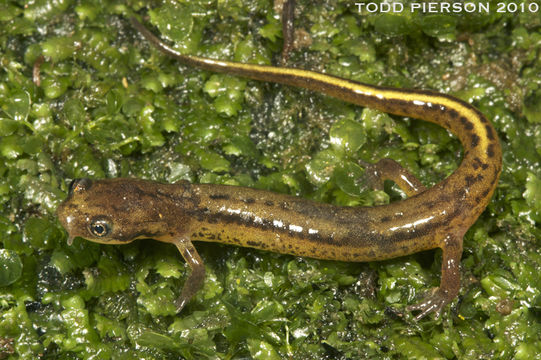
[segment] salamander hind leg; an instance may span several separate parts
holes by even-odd
[[[180,239],[174,242],[187,263],[191,267],[191,272],[186,281],[183,287],[180,295],[175,302],[177,313],[181,311],[184,307],[203,285],[205,277],[205,268],[202,260],[191,241],[184,239]]]
[[[281,62],[284,67],[287,63],[289,58],[290,53],[294,48],[294,39],[295,35],[294,20],[295,4],[295,0],[286,0],[283,5],[282,13],[281,18],[282,24],[283,42],[283,46],[281,58]]]
[[[384,180],[389,180],[393,181],[405,192],[407,196],[413,196],[426,190],[426,188],[416,177],[394,160],[387,158],[379,160],[376,164],[371,164],[360,160],[358,163],[366,169],[367,180],[374,189],[383,190],[383,184]]]
[[[463,234],[458,235],[454,234],[449,234],[444,240],[442,246],[442,261],[441,280],[440,287],[433,289],[431,294],[426,297],[423,301],[417,304],[407,307],[407,311],[421,311],[414,319],[419,320],[432,312],[436,313],[436,318],[438,318],[445,306],[455,299],[458,294],[460,287],[460,262],[462,254],[462,248]]]

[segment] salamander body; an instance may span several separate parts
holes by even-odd
[[[192,270],[177,301],[179,311],[201,286],[204,278],[204,265],[192,242],[197,241],[217,242],[313,258],[358,262],[388,259],[440,247],[443,255],[441,283],[425,300],[408,310],[419,311],[418,319],[431,312],[440,313],[443,307],[455,298],[460,288],[459,264],[462,252],[463,236],[487,206],[496,187],[502,166],[502,154],[496,131],[484,115],[467,103],[447,95],[427,91],[389,88],[364,84],[320,73],[297,69],[237,63],[181,54],[170,48],[133,18],[134,26],[157,48],[184,64],[207,70],[310,89],[356,104],[398,115],[407,116],[435,123],[449,130],[459,138],[465,150],[461,164],[450,176],[428,190],[414,177],[394,161],[385,159],[374,165],[367,165],[367,169],[379,182],[386,178],[395,181],[410,197],[402,201],[376,207],[343,207],[319,203],[296,197],[243,187],[188,183],[164,184],[143,180],[121,178],[100,180],[77,179],[72,182],[67,200],[58,207],[58,217],[72,239],[78,236],[100,243],[123,244],[141,238],[150,238],[175,244]]]

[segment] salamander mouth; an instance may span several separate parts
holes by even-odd
[[[68,245],[72,245],[73,241],[73,239],[78,235],[74,235],[72,229],[73,229],[73,225],[74,217],[70,215],[66,216],[60,216],[60,213],[58,217],[60,223],[66,231],[68,236],[68,237],[67,241]]]
[[[69,210],[71,208],[68,203],[65,201],[60,204],[57,208],[56,212],[57,218],[60,223],[65,230],[68,237],[67,241],[68,245],[72,245],[74,238],[81,235],[75,233],[77,228],[76,223],[77,217],[71,214],[74,212]]]

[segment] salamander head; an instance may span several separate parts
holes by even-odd
[[[166,201],[156,198],[156,186],[167,186],[143,180],[129,179],[115,179],[93,180],[84,178],[72,180],[67,199],[57,208],[57,215],[61,224],[68,232],[68,244],[72,242],[75,237],[81,237],[91,241],[100,243],[117,244],[128,243],[139,238],[152,238],[164,241],[169,241],[170,237],[171,210]]]

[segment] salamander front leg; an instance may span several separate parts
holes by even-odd
[[[394,160],[387,158],[379,160],[376,164],[371,164],[361,160],[359,160],[359,164],[365,168],[368,180],[373,188],[379,190],[383,190],[383,184],[384,180],[389,180],[393,181],[409,196],[413,196],[426,190],[426,188],[416,177]]]
[[[442,261],[441,280],[440,287],[433,289],[432,293],[420,303],[407,307],[407,311],[421,311],[414,319],[419,320],[431,312],[435,312],[437,318],[439,317],[444,307],[452,301],[458,294],[460,287],[460,262],[462,254],[462,248],[463,234],[460,235],[450,234],[445,239],[442,246]]]
[[[195,248],[190,240],[180,239],[174,242],[186,262],[191,267],[191,272],[184,285],[180,295],[175,302],[177,313],[181,311],[183,308],[202,286],[205,278],[205,268],[202,260]]]

